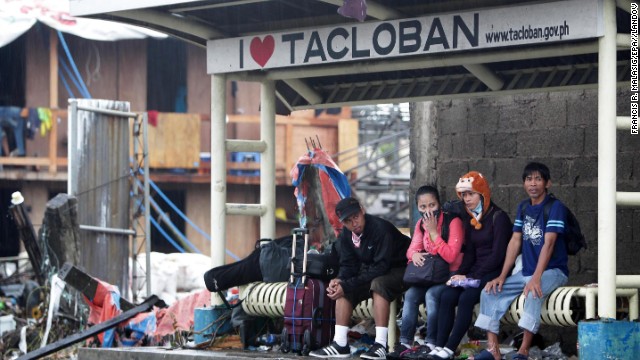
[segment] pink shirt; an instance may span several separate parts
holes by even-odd
[[[437,254],[450,264],[450,271],[457,271],[463,259],[463,254],[461,250],[464,240],[464,231],[461,219],[456,217],[449,223],[449,231],[448,242],[445,242],[440,235],[442,231],[442,223],[444,219],[444,215],[440,214],[437,227],[438,235],[434,243],[430,238],[429,232],[422,226],[423,220],[421,219],[417,221],[414,231],[411,243],[407,251],[406,256],[410,262],[414,253],[426,251],[432,254]]]

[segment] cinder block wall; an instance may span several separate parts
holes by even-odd
[[[526,197],[521,180],[522,170],[528,161],[535,160],[545,163],[551,170],[553,193],[572,209],[580,221],[590,248],[570,258],[571,286],[597,282],[597,90],[582,91],[549,93],[421,103],[427,119],[412,124],[412,156],[415,166],[412,175],[411,192],[431,178],[428,162],[420,143],[420,134],[424,134],[423,128],[435,119],[437,128],[435,177],[444,199],[456,198],[454,187],[459,177],[468,171],[477,170],[484,174],[491,184],[494,202],[509,214],[513,221],[518,203]],[[617,274],[640,274],[637,257],[640,252],[640,209],[619,209],[617,213],[617,239],[606,239],[606,242],[617,241]],[[619,130],[617,134],[618,157],[617,162],[618,191],[640,191],[640,135],[631,135],[628,130]],[[618,96],[618,115],[630,115],[629,92],[619,91]]]

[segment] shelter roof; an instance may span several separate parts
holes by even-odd
[[[71,14],[119,21],[160,31],[208,49],[208,73],[227,73],[228,79],[243,80],[275,79],[281,114],[298,109],[464,97],[575,89],[596,88],[598,79],[598,41],[602,27],[602,2],[597,0],[561,1],[485,0],[367,0],[365,22],[339,14],[337,10],[343,5],[353,10],[366,0],[205,0],[141,0],[134,2],[126,0],[71,0]],[[617,54],[618,82],[623,85],[630,81],[630,54],[628,47],[620,46]],[[629,1],[617,1],[627,9],[616,8],[618,33],[627,35],[622,41],[628,41],[630,32]],[[505,37],[501,43],[488,39],[494,35]]]
[[[103,41],[111,41],[129,39],[141,39],[146,37],[165,38],[165,34],[130,25],[91,19],[76,18],[69,15],[69,0],[0,0],[0,47],[7,45],[27,31],[38,21],[43,23],[57,30],[92,40]]]

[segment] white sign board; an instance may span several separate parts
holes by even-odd
[[[436,15],[389,21],[345,24],[315,29],[296,30],[235,38],[207,41],[207,70],[209,74],[333,63],[408,56],[523,45],[540,44],[598,37],[602,35],[601,0],[573,0]]]

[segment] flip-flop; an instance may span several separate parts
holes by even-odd
[[[473,356],[473,359],[476,360],[495,360],[495,359],[492,353],[485,349]]]

